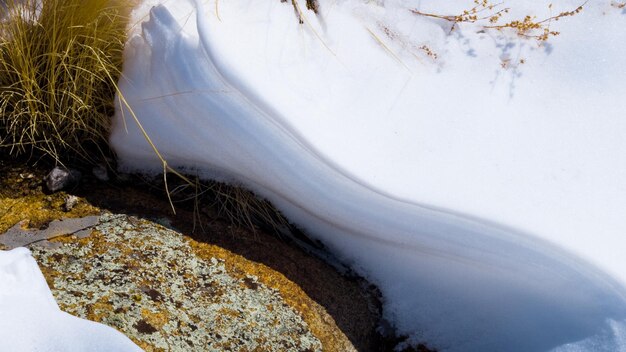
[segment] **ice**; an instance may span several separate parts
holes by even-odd
[[[622,326],[626,320],[624,234],[626,230],[626,122],[624,118],[626,89],[624,16],[607,1],[590,2],[581,14],[555,22],[551,28],[563,32],[544,45],[507,33],[480,30],[477,24],[461,24],[453,33],[446,21],[415,15],[410,9],[434,13],[456,13],[473,2],[407,1],[320,1],[320,14],[309,12],[304,1],[297,1],[305,23],[300,24],[291,3],[244,1],[144,2],[133,15],[137,23],[125,52],[124,76],[119,87],[152,141],[170,165],[210,178],[241,184],[270,200],[288,217],[382,289],[385,317],[414,342],[424,342],[445,351],[475,351],[624,350]],[[125,107],[119,105],[110,139],[125,170],[159,173],[164,168]],[[546,1],[510,3],[510,18],[528,13],[544,18],[581,5],[574,1],[562,1],[550,10]],[[423,47],[438,55],[436,60]]]

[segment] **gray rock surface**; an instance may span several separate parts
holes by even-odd
[[[71,218],[52,221],[45,229],[22,229],[22,223],[16,224],[5,233],[0,235],[0,244],[4,245],[5,249],[12,249],[23,246],[31,245],[43,242],[60,236],[71,235],[78,237],[84,237],[90,234],[93,227],[99,223],[99,216],[89,216],[81,218]]]
[[[60,246],[35,246],[31,248],[45,275],[60,307],[71,314],[107,324],[120,330],[147,351],[336,351],[349,351],[354,349],[345,337],[335,346],[324,346],[303,317],[302,310],[310,307],[295,308],[283,296],[280,289],[266,285],[253,273],[240,270],[254,264],[241,262],[234,267],[231,262],[246,260],[235,255],[231,258],[224,256],[224,251],[202,244],[193,244],[181,234],[154,223],[123,215],[105,214],[99,218],[90,236],[81,239],[71,236],[59,237],[55,240]],[[202,255],[214,251],[217,255]]]
[[[82,175],[78,170],[69,170],[58,166],[51,170],[49,174],[45,176],[44,181],[46,186],[48,190],[52,192],[56,192],[78,182]]]

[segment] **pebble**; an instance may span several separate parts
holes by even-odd
[[[67,169],[57,166],[47,175],[45,176],[44,181],[46,186],[48,190],[52,192],[56,192],[61,190],[71,185],[78,183],[81,177],[81,173],[77,170],[71,169]]]
[[[67,195],[65,199],[65,203],[63,206],[63,211],[67,212],[71,211],[78,202],[79,200],[79,198],[73,195]]]

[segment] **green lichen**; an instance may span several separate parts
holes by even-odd
[[[33,253],[54,288],[53,292],[61,309],[77,316],[104,323],[120,330],[146,350],[222,351],[226,350],[249,351],[322,351],[322,344],[299,314],[285,302],[279,291],[260,282],[255,275],[235,275],[229,271],[223,259],[198,257],[184,236],[156,224],[123,215],[104,214],[91,237],[70,241],[66,240],[57,248],[33,247]]]

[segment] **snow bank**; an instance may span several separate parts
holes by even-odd
[[[625,350],[626,302],[626,258],[623,254],[626,214],[626,121],[623,117],[626,74],[626,32],[622,28],[625,17],[608,2],[597,1],[575,17],[555,22],[551,28],[564,32],[540,48],[533,42],[464,23],[453,33],[445,20],[415,15],[409,8],[432,13],[457,13],[465,4],[442,4],[438,1],[320,1],[320,13],[316,15],[299,2],[303,25],[290,2],[241,0],[225,2],[166,2],[144,1],[134,14],[138,24],[127,47],[121,90],[158,149],[172,166],[197,171],[205,177],[241,183],[269,199],[289,217],[381,288],[385,299],[384,314],[402,333],[448,351],[536,351]],[[126,110],[119,106],[111,139],[124,169],[159,173],[163,168]],[[513,3],[510,18],[529,13],[549,18],[548,2]],[[580,4],[565,0],[551,11],[570,10]]]
[[[26,248],[18,248],[10,251],[0,251],[0,351],[29,351],[52,352],[64,351],[68,352],[97,351],[107,352],[114,351],[142,351],[126,337],[114,329],[101,324],[77,318],[61,311],[58,307],[37,264]]]

